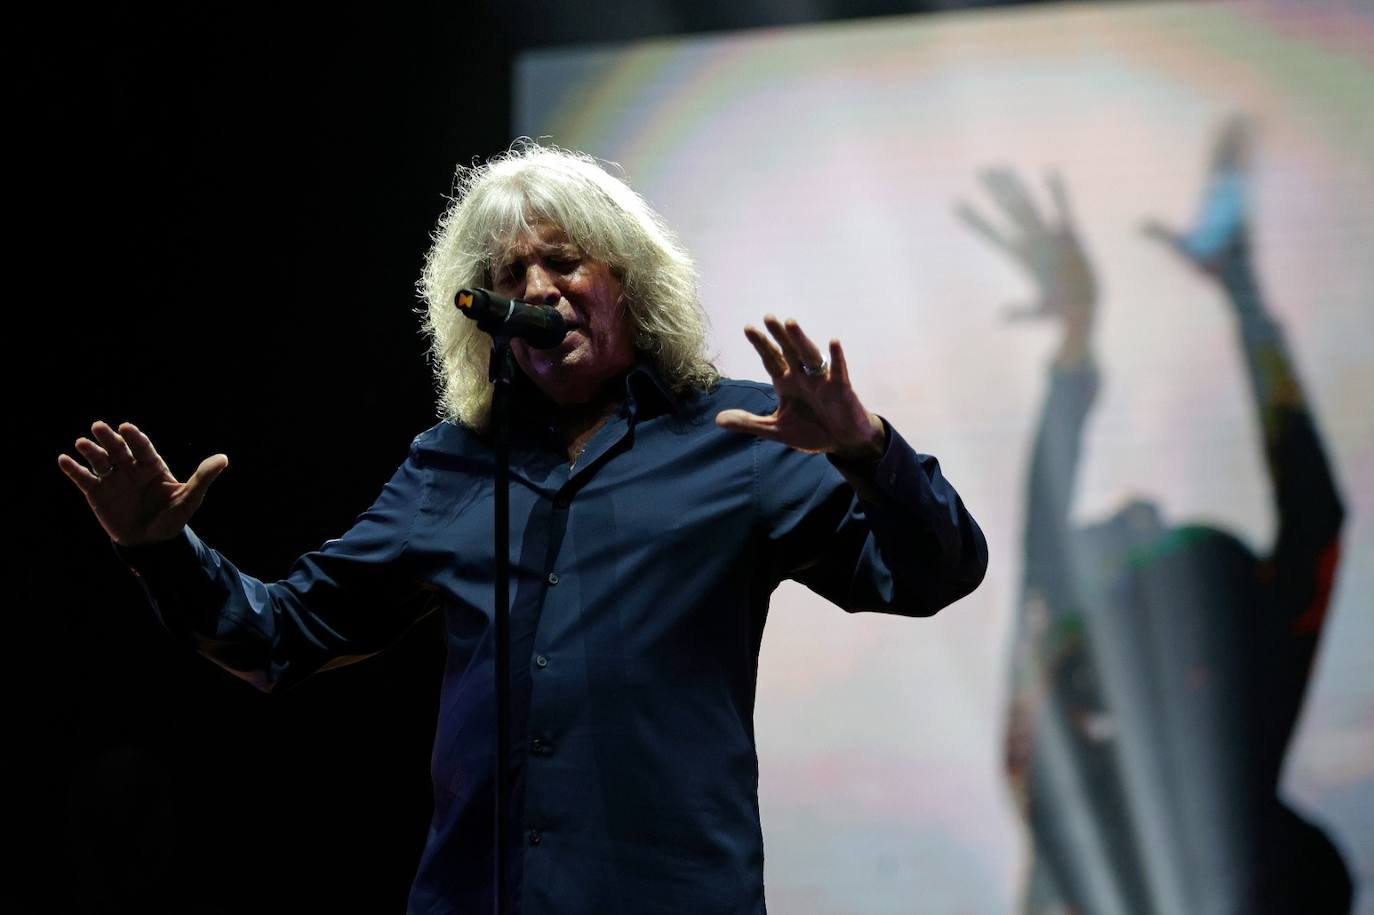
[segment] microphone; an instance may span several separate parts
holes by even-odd
[[[565,320],[553,307],[509,299],[482,288],[460,289],[455,296],[455,304],[462,313],[477,322],[480,329],[492,335],[523,339],[532,347],[538,349],[552,348],[562,341],[567,332]]]

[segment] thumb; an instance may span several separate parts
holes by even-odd
[[[773,417],[760,416],[741,409],[726,409],[717,414],[715,421],[719,427],[732,431],[772,438],[775,436],[772,423]]]
[[[205,459],[184,485],[184,503],[192,513],[199,508],[209,487],[229,465],[228,457],[223,454],[217,454]]]

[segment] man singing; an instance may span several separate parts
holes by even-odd
[[[300,558],[284,580],[266,584],[239,571],[185,526],[228,459],[213,455],[184,483],[176,481],[142,430],[99,422],[59,462],[142,582],[165,625],[223,667],[266,690],[377,653],[430,611],[444,615],[448,649],[432,763],[435,811],[407,909],[416,915],[489,912],[493,895],[493,453],[489,435],[491,339],[453,307],[456,290],[473,286],[557,309],[570,329],[559,345],[540,351],[516,339],[511,441],[511,718],[508,875],[515,911],[526,913],[761,913],[765,911],[753,715],[758,654],[771,594],[783,579],[795,579],[844,609],[927,616],[973,591],[986,571],[986,540],[933,457],[918,454],[854,394],[838,340],[823,354],[795,322],[764,318],[768,334],[745,327],[772,384],[724,379],[705,355],[706,327],[691,260],[645,201],[587,156],[525,143],[476,169],[461,169],[454,203],[443,216],[421,280],[444,421],[414,439],[407,460],[349,532]],[[346,456],[348,432],[341,430],[330,459]]]

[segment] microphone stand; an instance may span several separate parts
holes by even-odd
[[[495,915],[509,915],[511,908],[511,891],[506,878],[508,867],[508,815],[510,722],[509,539],[509,399],[515,368],[509,336],[494,334],[489,367],[489,379],[493,384],[491,423],[496,461],[494,527],[495,549],[495,602],[494,606],[496,703],[495,804]]]
[[[509,510],[509,400],[516,369],[511,344],[514,334],[504,330],[508,325],[538,348],[556,345],[566,332],[564,321],[554,308],[508,299],[486,289],[459,289],[454,300],[457,308],[493,338],[488,374],[493,390],[490,419],[496,462],[495,472],[494,527],[495,588],[493,613],[494,629],[496,716],[496,742],[494,782],[495,890],[495,915],[510,915],[512,890],[506,878],[509,863],[510,719],[510,635],[509,612],[510,554]]]

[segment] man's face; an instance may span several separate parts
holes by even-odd
[[[538,225],[530,235],[517,239],[493,269],[493,290],[506,297],[555,307],[567,322],[568,334],[558,346],[545,350],[532,349],[523,340],[513,340],[512,348],[517,364],[550,399],[559,404],[587,403],[607,381],[627,371],[636,362],[633,341],[621,302],[622,286],[607,264],[583,254],[557,226]]]

